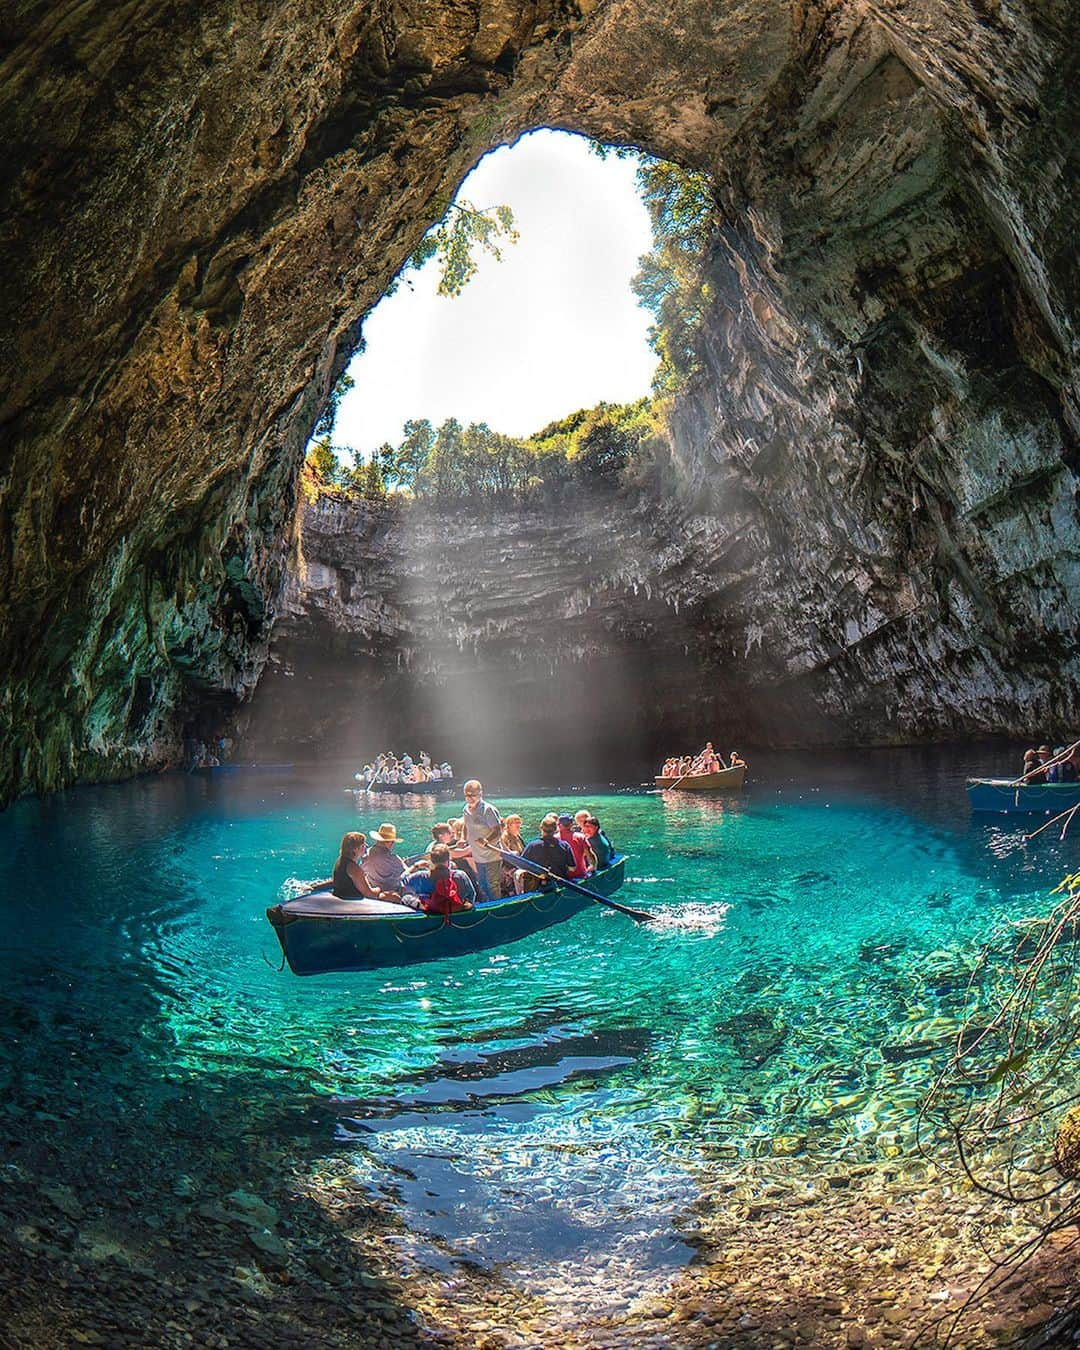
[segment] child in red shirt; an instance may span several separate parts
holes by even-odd
[[[448,916],[453,913],[474,908],[472,903],[460,897],[450,865],[450,850],[444,845],[434,845],[430,852],[431,865],[430,870],[430,878],[434,884],[432,894],[422,900],[421,906],[426,913]]]

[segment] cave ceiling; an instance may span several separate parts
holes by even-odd
[[[813,678],[818,702],[840,711],[846,688],[894,679],[866,708],[915,699],[934,733],[936,711],[963,699],[975,730],[1010,725],[1025,702],[1045,712],[1076,709],[1075,326],[1074,53],[1067,5],[1050,3],[959,2],[505,3],[74,3],[13,6],[0,29],[0,98],[6,135],[2,237],[3,360],[0,364],[3,795],[157,767],[174,757],[191,709],[250,694],[265,659],[296,508],[296,473],[310,429],[370,310],[478,157],[543,124],[640,147],[713,174],[722,211],[706,379],[672,419],[673,449],[687,486],[761,545],[739,619],[749,650],[770,651],[759,678]]]

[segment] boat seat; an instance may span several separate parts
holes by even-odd
[[[281,908],[286,915],[292,917],[341,917],[367,915],[392,915],[405,916],[415,912],[411,907],[394,902],[363,898],[355,899],[341,899],[327,891],[300,897],[282,903]]]

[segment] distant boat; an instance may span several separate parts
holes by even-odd
[[[448,917],[417,912],[397,904],[375,900],[341,900],[331,894],[329,882],[316,891],[268,908],[265,914],[274,929],[289,967],[297,975],[379,969],[471,954],[519,940],[569,918],[596,903],[574,890],[556,885],[550,891],[529,893],[493,901],[478,901],[472,910],[459,911]],[[587,878],[587,886],[608,897],[623,884],[626,856],[617,856],[610,867]]]
[[[1080,803],[1080,783],[1025,784],[1017,786],[1014,780],[1002,779],[967,779],[966,789],[972,811],[1007,814],[1036,814],[1055,815]]]
[[[658,789],[669,789],[677,786],[678,790],[695,791],[703,791],[723,789],[738,789],[743,786],[746,770],[745,764],[736,767],[721,770],[717,772],[705,774],[700,773],[683,776],[656,776],[655,782]]]
[[[370,787],[364,787],[359,784],[352,790],[362,793],[384,793],[405,794],[412,793],[429,794],[446,790],[457,791],[457,783],[452,779],[440,779],[423,782],[398,783],[398,784],[380,782]]]

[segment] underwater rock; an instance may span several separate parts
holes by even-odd
[[[1074,1106],[1067,1112],[1058,1125],[1053,1146],[1055,1167],[1061,1176],[1069,1180],[1076,1180],[1080,1175],[1080,1107]]]
[[[728,1040],[737,1054],[747,1066],[760,1067],[780,1049],[786,1037],[786,1028],[783,1017],[770,1007],[750,1008],[738,1013],[717,1024],[715,1034]]]

